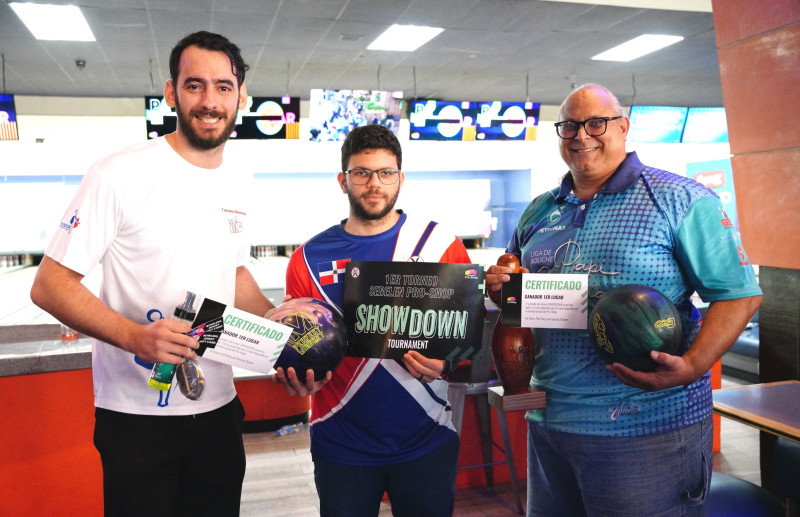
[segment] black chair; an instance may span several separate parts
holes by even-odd
[[[796,517],[798,505],[800,502],[800,443],[794,442],[784,438],[780,437],[776,441],[773,454],[774,487],[777,494],[786,499],[787,509],[787,515]]]
[[[784,517],[784,508],[779,499],[767,490],[755,484],[737,477],[714,471],[710,483],[710,488],[705,501],[704,507],[705,517]]]

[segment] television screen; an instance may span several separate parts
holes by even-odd
[[[651,143],[680,143],[687,114],[687,107],[658,106],[641,106],[633,105],[629,116],[631,125],[627,139],[632,142]]]
[[[0,94],[0,140],[19,140],[15,106],[13,94]]]
[[[245,108],[239,111],[237,117],[237,123],[230,137],[236,139],[299,139],[299,111],[300,101],[299,97],[290,97],[249,97]],[[154,97],[145,97],[146,108],[145,113],[148,138],[152,139],[175,131],[177,124],[177,116],[174,109],[168,106],[163,97]]]
[[[152,139],[174,132],[177,126],[177,116],[174,108],[168,106],[163,97],[159,96],[145,96],[145,115],[148,139]]]
[[[468,141],[475,140],[476,132],[477,104],[472,102],[454,102],[435,100],[417,100],[410,103],[409,119],[410,125],[410,140],[463,140]]]
[[[724,143],[728,142],[728,130],[726,118],[725,108],[721,107],[690,107],[688,111],[685,128],[683,133],[682,142],[687,143]]]
[[[244,139],[299,139],[300,105],[300,97],[249,97],[247,106],[244,110],[240,110],[237,125],[231,138]]]
[[[531,102],[505,102],[495,101],[493,102],[479,102],[477,108],[477,127],[476,140],[536,140],[539,117],[540,104]]]
[[[343,141],[354,127],[372,124],[382,124],[397,134],[399,126],[403,100],[403,92],[397,92],[374,90],[348,90],[312,89],[310,93],[309,114],[309,141]]]

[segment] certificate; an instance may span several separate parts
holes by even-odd
[[[203,358],[261,373],[268,374],[277,360],[293,330],[289,327],[209,299],[205,297],[193,323],[194,327],[189,335],[198,339],[199,347],[196,353]]]
[[[541,328],[586,329],[588,317],[588,274],[544,274],[518,273],[509,275],[512,279],[503,285],[501,293],[501,322],[503,326]]]
[[[480,350],[484,324],[484,271],[481,265],[407,262],[349,262],[346,270],[343,307],[345,323],[354,338],[348,348],[348,356],[399,359],[410,350],[416,350],[426,357],[458,361],[471,358]]]

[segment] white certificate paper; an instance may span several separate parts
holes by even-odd
[[[198,339],[200,346],[196,353],[204,358],[260,373],[269,374],[293,331],[289,327],[206,298],[203,302],[194,323],[194,327],[189,334]]]
[[[503,286],[501,294],[501,313],[502,325],[519,327],[542,328],[587,329],[588,274],[541,274],[523,273],[510,275],[511,280]]]

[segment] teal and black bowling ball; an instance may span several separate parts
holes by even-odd
[[[280,305],[267,318],[292,328],[292,333],[273,367],[281,367],[285,370],[290,367],[294,368],[299,378],[304,379],[306,370],[313,369],[315,374],[315,380],[321,380],[327,371],[332,371],[339,365],[345,354],[348,341],[348,333],[342,317],[335,308],[323,301],[313,298],[294,298]]]
[[[682,331],[678,311],[672,302],[656,289],[642,285],[625,285],[613,289],[604,294],[597,302],[589,317],[589,332],[591,340],[601,357],[608,363],[617,362],[639,371],[652,371],[656,363],[648,356],[653,350],[675,355],[678,350],[681,340]]]

